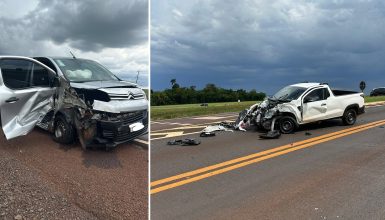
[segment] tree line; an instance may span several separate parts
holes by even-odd
[[[266,94],[262,92],[258,92],[254,89],[249,91],[242,89],[235,90],[231,89],[226,89],[218,87],[214,84],[207,84],[202,90],[197,90],[195,86],[185,87],[180,87],[176,80],[172,78],[171,83],[171,88],[160,91],[155,91],[151,90],[151,105],[154,106],[164,105],[179,104],[209,103],[216,102],[235,102],[239,100],[242,101],[259,101],[265,98]]]

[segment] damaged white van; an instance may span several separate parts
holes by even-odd
[[[54,141],[64,144],[70,144],[78,138],[84,150],[90,146],[102,146],[111,149],[121,143],[132,140],[148,132],[148,102],[145,92],[135,84],[121,80],[107,69],[95,61],[85,59],[62,57],[37,57],[33,58],[12,56],[0,56],[0,104],[2,128],[6,138],[9,139],[28,134],[36,126],[52,132]]]

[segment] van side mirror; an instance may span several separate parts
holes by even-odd
[[[50,86],[51,88],[56,87],[60,87],[60,82],[59,77],[55,75],[54,77],[53,75],[50,81]]]

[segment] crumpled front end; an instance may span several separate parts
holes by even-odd
[[[65,114],[68,120],[72,122],[77,134],[79,140],[83,148],[91,146],[99,146],[114,147],[118,144],[132,140],[148,132],[148,102],[142,90],[138,88],[120,88],[120,90],[124,90],[125,94],[121,94],[109,93],[109,89],[72,87],[69,85],[62,90],[61,99],[58,104],[60,114]],[[112,91],[116,91],[115,87]]]
[[[258,128],[268,130],[273,128],[273,124],[283,115],[288,114],[292,114],[297,115],[298,111],[295,110],[295,104],[290,101],[285,101],[269,99],[266,99],[258,105],[252,106],[252,108],[250,108],[250,119],[251,123],[257,126]]]

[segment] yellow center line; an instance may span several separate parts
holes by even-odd
[[[151,189],[150,193],[153,194],[169,189],[173,188],[193,182],[209,177],[233,170],[235,169],[275,157],[294,151],[316,145],[317,144],[325,142],[342,137],[362,131],[381,125],[385,125],[385,120],[381,120],[363,125],[350,128],[328,134],[323,135],[313,138],[291,144],[284,145],[279,147],[246,156],[238,158],[217,164],[177,175],[167,178],[156,181],[151,182],[151,187],[166,183],[183,178],[189,177],[188,179],[184,179],[177,182],[172,183],[152,189]],[[197,176],[190,177],[207,171],[211,171]],[[212,171],[213,170],[214,169],[229,166],[224,168]],[[233,164],[235,165],[227,166]]]

